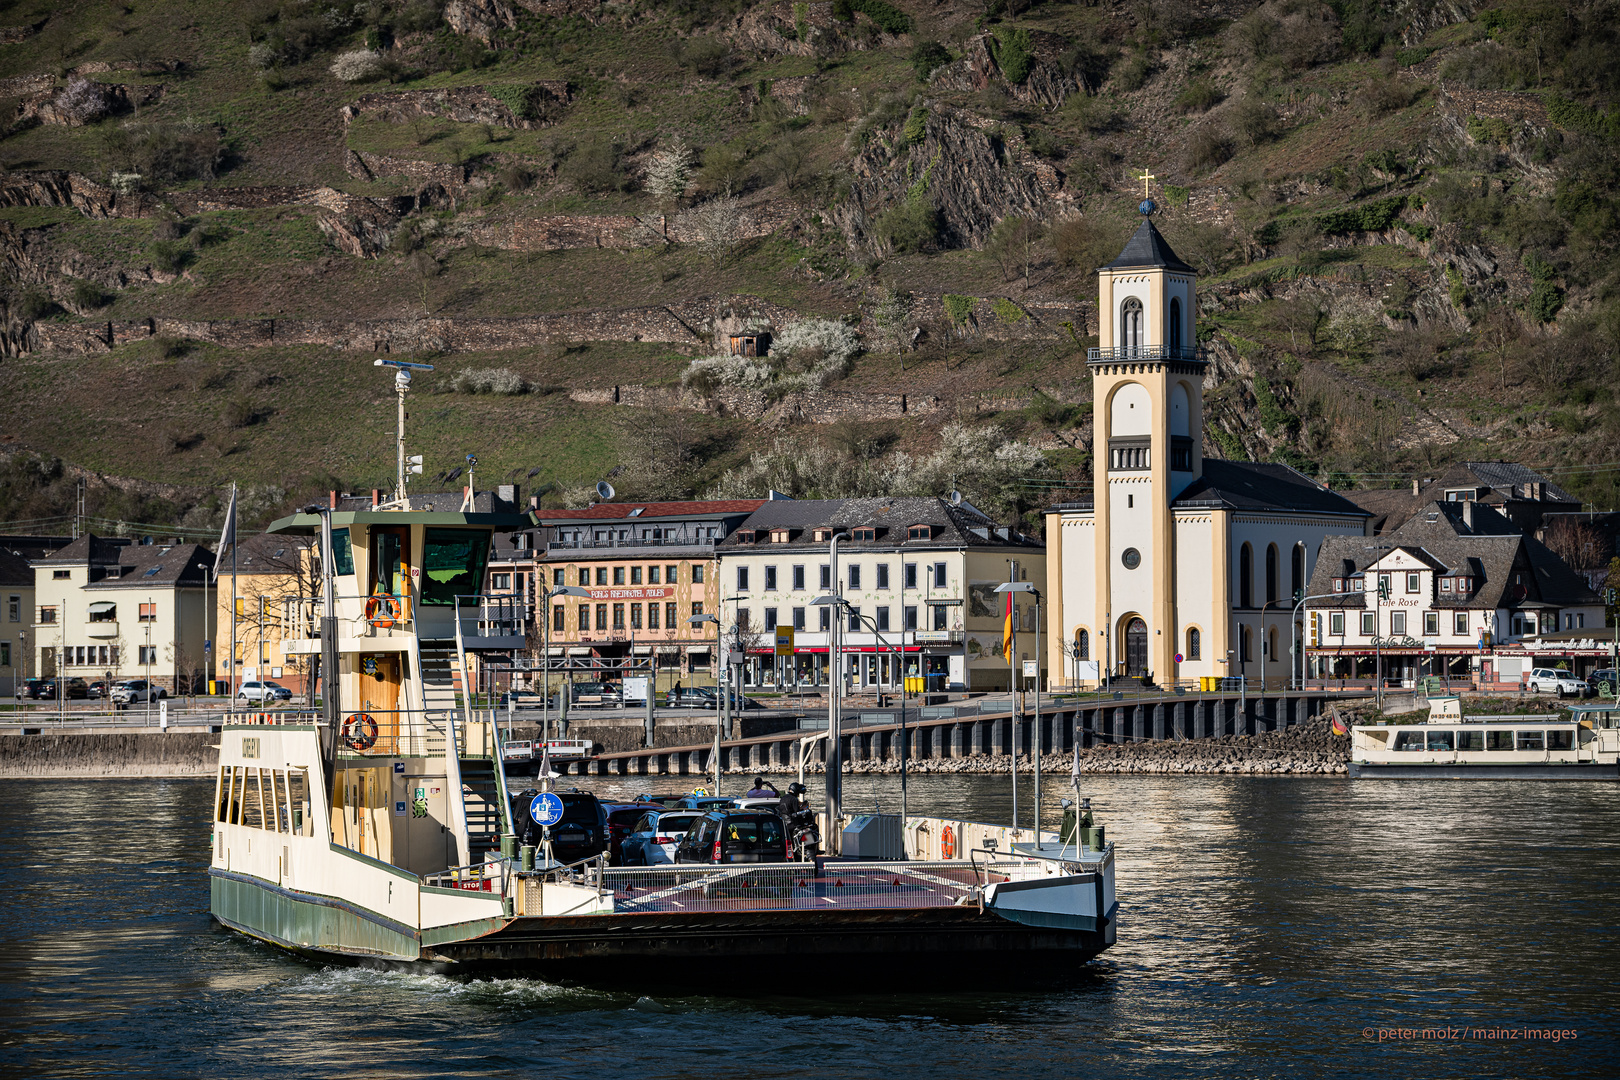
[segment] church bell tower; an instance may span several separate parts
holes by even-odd
[[[1156,204],[1145,197],[1139,208],[1144,219],[1117,259],[1099,269],[1098,347],[1089,351],[1088,364],[1093,380],[1096,611],[1091,625],[1100,630],[1096,658],[1117,675],[1148,675],[1163,685],[1176,678],[1177,626],[1175,589],[1177,549],[1172,502],[1202,474],[1202,385],[1206,362],[1195,341],[1195,269],[1180,260],[1151,221]]]

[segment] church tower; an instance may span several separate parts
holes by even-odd
[[[1177,635],[1176,546],[1172,502],[1202,474],[1202,386],[1206,362],[1195,340],[1195,270],[1178,258],[1150,219],[1156,204],[1145,198],[1141,205],[1142,223],[1118,257],[1099,270],[1098,347],[1090,350],[1087,364],[1093,377],[1095,572],[1093,627],[1097,628],[1096,657],[1110,670],[1152,675],[1161,685],[1176,677]]]

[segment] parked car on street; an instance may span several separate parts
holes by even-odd
[[[1589,689],[1593,694],[1599,693],[1601,684],[1608,683],[1608,688],[1605,696],[1614,697],[1620,690],[1620,670],[1612,668],[1605,668],[1594,671],[1588,675],[1586,682]]]
[[[264,703],[280,701],[291,701],[292,691],[272,681],[247,681],[242,684],[237,696],[240,700]]]
[[[1586,695],[1589,690],[1587,683],[1576,677],[1567,670],[1548,668],[1534,668],[1526,678],[1526,687],[1532,693],[1552,692],[1561,697],[1572,695],[1579,697]]]
[[[89,683],[89,697],[93,699],[106,699],[110,691],[110,684],[105,680],[94,680]]]
[[[126,706],[133,704],[145,703],[151,700],[162,700],[168,696],[166,689],[159,685],[148,683],[147,680],[135,679],[137,680],[127,680],[114,686],[112,693],[112,699],[115,704]]]
[[[706,813],[692,825],[676,847],[675,858],[676,863],[730,864],[735,863],[783,862],[789,860],[788,840],[784,820],[776,814],[757,811],[717,810]]]
[[[647,810],[632,828],[623,843],[623,866],[650,866],[673,864],[676,847],[692,824],[703,816],[699,811]]]
[[[712,709],[716,707],[717,695],[710,687],[682,687],[678,689],[672,688],[665,694],[665,706],[672,708],[693,708]]]
[[[596,706],[603,707],[618,706],[621,702],[620,692],[615,685],[602,682],[574,683],[570,690],[571,700],[575,705],[585,707]]]
[[[57,700],[59,693],[62,699],[85,699],[90,696],[89,685],[83,678],[75,677],[55,678],[45,680],[45,691],[43,695],[47,700]]]
[[[46,689],[49,684],[47,680],[37,678],[29,679],[18,688],[17,695],[20,699],[28,699],[35,700],[47,698]]]

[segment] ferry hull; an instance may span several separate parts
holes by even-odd
[[[425,958],[454,961],[458,969],[525,970],[544,977],[596,983],[642,980],[659,973],[686,981],[694,978],[731,979],[761,970],[792,971],[795,984],[827,973],[835,980],[906,982],[937,973],[958,976],[971,969],[977,978],[1000,971],[1016,979],[1072,973],[1115,942],[1115,918],[1089,929],[1027,926],[971,906],[955,908],[855,911],[837,913],[771,912],[678,915],[592,916],[577,918],[520,918],[494,933],[425,950]]]
[[[1478,780],[1533,779],[1620,781],[1620,767],[1613,763],[1528,763],[1495,765],[1443,763],[1427,764],[1392,764],[1351,762],[1348,767],[1349,776],[1354,779],[1457,779]]]

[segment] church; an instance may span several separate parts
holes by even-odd
[[[1202,396],[1209,365],[1196,333],[1196,271],[1179,258],[1152,222],[1153,201],[1142,201],[1143,221],[1116,260],[1099,269],[1098,345],[1087,354],[1093,389],[1093,490],[1090,498],[1057,504],[1045,511],[1050,645],[1047,662],[1056,682],[1085,684],[1129,678],[1165,687],[1204,676],[1247,676],[1251,685],[1277,686],[1288,676],[1292,639],[1304,640],[1294,618],[1294,594],[1307,586],[1319,547],[1328,535],[1366,534],[1369,513],[1287,465],[1220,460],[1204,456]]]

